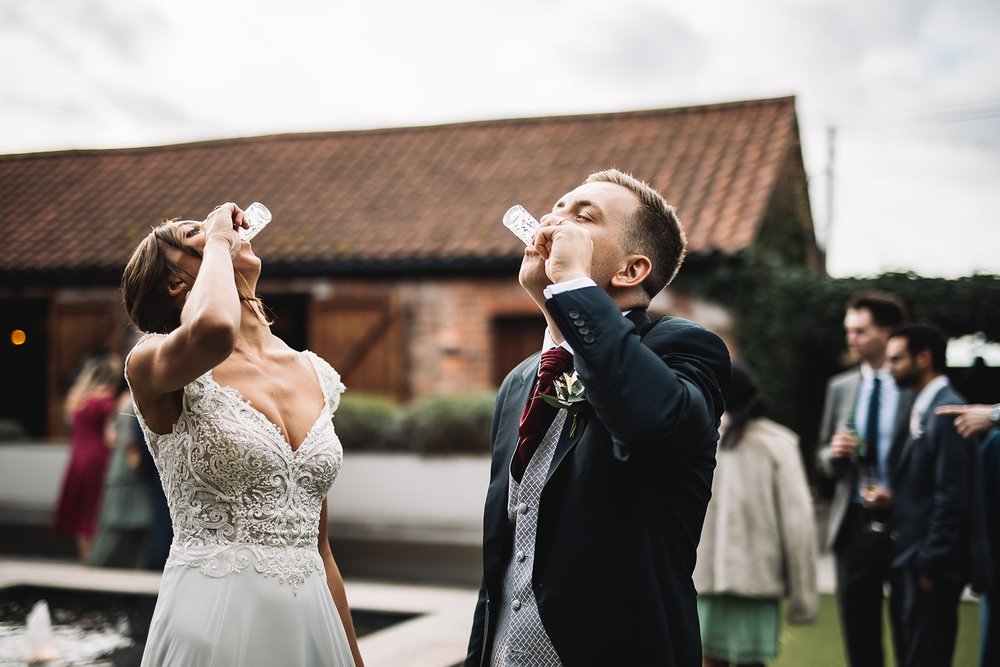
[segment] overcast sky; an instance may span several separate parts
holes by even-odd
[[[367,0],[361,2],[222,0],[0,0],[0,153],[148,145],[281,132],[324,131],[539,115],[635,110],[796,94],[814,218],[833,275],[870,275],[889,270],[911,270],[927,275],[952,276],[1000,272],[1000,6],[996,0],[758,0],[754,2],[619,0]],[[827,193],[828,127],[835,127],[832,227]]]

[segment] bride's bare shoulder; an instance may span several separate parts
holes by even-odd
[[[124,373],[130,385],[137,382],[141,385],[148,375],[154,359],[156,352],[166,337],[164,334],[146,334],[138,340],[126,356]]]

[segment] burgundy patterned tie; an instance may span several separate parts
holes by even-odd
[[[557,409],[549,405],[543,400],[535,400],[535,397],[545,394],[554,394],[554,380],[571,371],[573,367],[573,354],[561,347],[556,347],[542,353],[538,378],[533,393],[525,405],[519,424],[519,436],[516,453],[512,463],[512,473],[515,479],[520,481],[529,461],[545,435],[557,413]]]

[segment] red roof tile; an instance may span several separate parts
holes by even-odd
[[[202,218],[217,203],[230,200],[246,205],[257,199],[269,205],[275,221],[258,239],[258,252],[266,262],[287,266],[365,265],[460,260],[506,260],[521,256],[520,243],[499,224],[502,213],[513,203],[521,203],[538,217],[561,195],[594,171],[614,165],[651,183],[676,205],[688,232],[691,254],[736,253],[753,243],[786,159],[801,159],[793,97],[681,108],[608,114],[521,119],[366,131],[280,135],[123,150],[91,150],[0,156],[0,226],[5,230],[0,248],[0,272],[121,268],[138,238],[159,220],[170,217]]]

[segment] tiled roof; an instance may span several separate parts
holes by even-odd
[[[538,216],[593,171],[614,165],[651,183],[676,205],[688,231],[691,254],[735,253],[748,247],[754,240],[787,159],[801,160],[793,97],[702,106],[608,114],[536,118],[364,131],[277,135],[134,149],[73,151],[0,156],[0,273],[120,269],[138,238],[159,220],[171,217],[203,218],[220,201],[265,202],[274,213],[274,223],[257,238],[257,251],[270,266],[309,267],[422,265],[507,261],[521,256],[521,245],[498,221],[510,204],[521,203]]]

